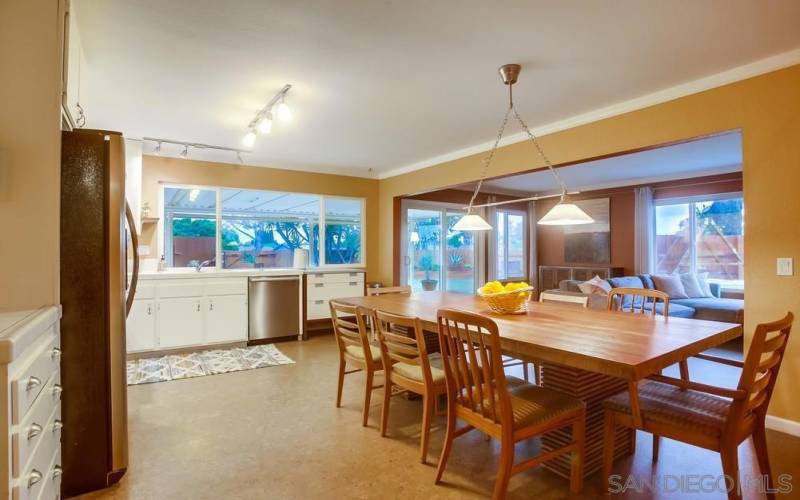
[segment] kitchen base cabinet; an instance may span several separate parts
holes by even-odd
[[[205,343],[213,343],[246,341],[248,336],[248,308],[247,295],[225,295],[208,297],[205,315]]]
[[[152,350],[156,348],[155,300],[134,300],[126,322],[126,343],[128,352],[147,351]]]
[[[158,303],[156,320],[158,337],[158,349],[166,349],[204,344],[204,312],[201,306],[201,298],[197,297],[159,298]]]

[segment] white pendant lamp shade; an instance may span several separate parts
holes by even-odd
[[[572,203],[559,202],[537,222],[541,225],[570,225],[589,224],[595,222],[592,218],[576,205]]]
[[[453,227],[454,230],[463,231],[474,231],[491,230],[492,226],[479,215],[472,213],[466,213]]]

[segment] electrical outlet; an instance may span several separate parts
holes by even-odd
[[[789,257],[782,257],[777,259],[777,276],[793,276],[793,258]]]

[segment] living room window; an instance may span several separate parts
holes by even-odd
[[[727,289],[742,289],[744,280],[744,207],[741,193],[674,199],[655,200],[655,272],[662,274],[690,272],[707,273],[710,281],[720,282]]]
[[[503,280],[526,279],[527,275],[526,268],[525,243],[526,213],[522,211],[503,209],[496,212],[495,236],[496,260],[496,279]]]

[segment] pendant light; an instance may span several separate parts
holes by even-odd
[[[575,204],[565,202],[567,188],[543,150],[536,137],[521,118],[514,106],[513,99],[513,86],[517,81],[521,68],[520,64],[505,64],[498,69],[503,83],[509,86],[509,106],[504,116],[495,141],[492,148],[484,161],[481,176],[472,195],[466,214],[453,226],[453,230],[470,231],[491,230],[492,226],[478,214],[474,212],[475,208],[500,204],[539,199],[544,197],[534,197],[506,202],[476,206],[474,202],[488,173],[488,169],[502,137],[510,115],[512,114],[522,127],[535,147],[539,156],[553,175],[561,190],[559,202],[537,223],[545,225],[572,225],[593,223],[595,221]]]

